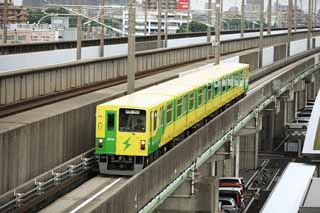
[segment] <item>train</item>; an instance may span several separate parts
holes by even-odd
[[[178,142],[190,134],[195,127],[233,101],[243,97],[248,89],[249,77],[249,65],[240,63],[225,63],[217,65],[208,65],[193,72],[179,76],[179,77],[110,101],[96,106],[96,129],[95,152],[98,159],[99,167],[100,174],[131,176],[139,172],[171,148]]]

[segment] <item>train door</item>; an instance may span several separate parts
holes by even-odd
[[[106,144],[107,144],[106,148],[106,152],[110,154],[115,154],[116,150],[116,129],[116,124],[117,118],[116,120],[117,115],[116,111],[107,111],[106,114]]]

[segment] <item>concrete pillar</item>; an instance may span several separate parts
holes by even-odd
[[[244,37],[245,20],[244,13],[246,12],[244,11],[245,5],[245,1],[243,0],[241,2],[241,30],[240,28],[241,33],[241,37]]]
[[[259,68],[262,67],[263,63],[263,37],[264,21],[264,1],[260,1],[260,28],[259,45]]]
[[[242,63],[246,63],[250,65],[250,71],[252,71],[258,68],[258,62],[259,56],[258,52],[253,52],[251,53],[250,53],[246,55],[241,55],[239,58],[239,62]]]
[[[286,44],[280,44],[282,45],[275,46],[274,49],[274,62],[275,62],[282,59],[286,58],[287,46]],[[289,47],[288,48],[289,50]]]
[[[258,153],[260,138],[260,134],[259,134],[261,126],[261,120],[260,116],[256,119],[254,119],[248,123],[246,127],[239,131],[236,135],[236,137],[241,137],[239,138],[240,142],[240,147],[239,154],[240,152],[239,159],[240,157],[239,164],[239,169],[256,169],[258,166]]]
[[[221,10],[223,9],[221,4],[222,0],[216,0],[216,12],[215,29],[215,64],[219,64],[220,62],[220,52],[221,54],[220,47],[220,39],[221,21]]]
[[[176,212],[212,212],[216,213],[218,210],[218,205],[219,195],[218,191],[219,187],[218,176],[211,176],[212,169],[217,171],[223,169],[224,156],[220,155],[218,156],[214,156],[205,164],[200,167],[193,176],[196,179],[192,180],[191,178],[183,182],[172,195],[169,196],[159,207],[155,212],[163,213]],[[220,166],[216,162],[222,162],[221,168],[217,168]]]
[[[162,0],[157,0],[158,18],[158,30],[157,34],[158,48],[161,48],[162,45],[160,44],[162,43],[161,39],[162,23],[162,17],[161,19],[162,13]]]
[[[240,136],[236,136],[238,137],[234,137],[232,143],[233,148],[232,151],[232,158],[234,163],[234,167],[232,168],[234,168],[233,173],[235,177],[239,177],[240,163]]]
[[[312,38],[312,48],[315,48],[316,46],[316,38]]]
[[[127,93],[129,94],[134,92],[135,88],[135,83],[136,63],[136,55],[135,57],[136,52],[135,48],[136,48],[135,34],[136,14],[136,0],[130,0],[129,3],[129,18],[128,23],[129,21],[128,36],[128,67],[127,82],[128,80],[127,87]]]
[[[81,56],[82,40],[82,18],[79,14],[77,17],[77,56],[77,60],[81,60]],[[79,13],[81,13],[81,9],[79,9]]]

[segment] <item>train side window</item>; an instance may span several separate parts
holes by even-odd
[[[229,88],[233,88],[234,84],[233,83],[233,76],[231,73],[229,76]]]
[[[158,117],[157,113],[157,109],[155,112],[154,110],[153,117],[153,130],[154,132],[157,128],[157,120],[158,122],[157,115]]]
[[[194,108],[194,93],[192,92],[189,96],[189,111],[192,111]]]
[[[207,89],[207,99],[208,101],[212,99],[212,87],[211,83],[209,83]]]
[[[173,104],[172,103],[168,105],[167,108],[167,113],[166,111],[167,115],[167,121],[166,119],[167,122],[166,123],[168,124],[172,122],[172,119],[173,115],[172,117],[173,111]]]
[[[114,114],[115,113],[108,113],[108,131],[114,131],[114,116],[115,118]]]
[[[163,107],[161,107],[160,112],[160,126],[163,127]]]
[[[186,113],[188,110],[188,96],[187,95],[183,97],[183,113]]]
[[[239,76],[240,81],[240,85],[243,86],[243,81],[244,83],[243,78],[244,80],[243,75],[243,70],[241,70],[240,74],[239,72],[240,78]]]
[[[232,74],[234,75],[234,85],[235,87],[238,86],[238,77],[237,73]]]
[[[199,89],[198,92],[198,106],[202,105],[203,99],[202,101],[203,97],[203,89]]]
[[[227,84],[226,80],[224,77],[222,80],[222,93],[226,92],[227,88],[226,90]]]
[[[215,87],[214,96],[220,95],[219,94],[219,81],[217,81],[214,83]]]
[[[182,104],[182,98],[180,98],[179,100],[178,98],[177,105],[177,117],[180,117],[182,114],[182,107],[183,109]]]

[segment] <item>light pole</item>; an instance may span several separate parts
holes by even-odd
[[[260,28],[259,45],[259,67],[262,67],[263,61],[263,37],[264,21],[264,0],[261,0],[260,3]]]
[[[293,9],[292,4],[292,0],[288,0],[288,35],[287,50],[287,55],[289,58],[290,54],[290,45],[292,33],[292,11]]]
[[[7,42],[7,32],[8,16],[8,0],[4,0],[4,10],[3,17],[4,15],[3,20],[3,43],[6,44]]]
[[[244,32],[245,24],[244,20],[245,22],[244,17],[244,11],[245,13],[244,9],[245,5],[244,4],[244,0],[242,0],[241,5],[241,30],[240,28],[241,33],[241,37],[244,37]]]
[[[127,82],[128,80],[127,87],[127,93],[130,94],[134,92],[135,88],[135,80],[136,66],[135,47],[136,46],[135,41],[135,35],[136,15],[136,1],[134,0],[130,0],[129,5],[129,15],[128,20],[129,24],[128,29],[128,67]]]
[[[161,46],[161,35],[162,21],[162,17],[161,19],[162,13],[162,2],[163,1],[159,0],[156,2],[158,3],[157,8],[158,6],[158,26],[157,41],[158,41],[157,46],[159,48],[161,48],[162,44]]]
[[[164,28],[165,32],[165,48],[167,48],[168,38],[168,0],[165,0],[165,30]]]
[[[104,36],[105,38],[104,30],[105,30],[104,26],[101,26],[100,44],[100,57],[104,57]],[[103,21],[104,12],[105,0],[102,0],[102,7],[100,13],[100,22],[104,22]]]
[[[82,16],[78,15],[77,18],[77,60],[81,60],[81,54],[82,40],[81,42],[82,38]],[[79,13],[81,13],[81,8],[79,8]]]
[[[222,9],[221,8],[220,9],[222,0],[216,0],[216,12],[215,29],[215,64],[219,64],[220,62],[220,38],[221,20],[221,14],[220,14]]]
[[[208,43],[211,42],[211,34],[212,18],[212,0],[208,0],[208,18],[207,33],[207,41]],[[207,55],[207,59],[210,59],[210,52],[212,51],[210,51],[212,47],[211,46],[208,48]]]
[[[269,0],[268,3],[268,32],[267,30],[269,36],[271,33],[271,27],[272,25],[271,26],[272,22],[271,24],[272,19],[271,21],[272,15],[272,0]]]

